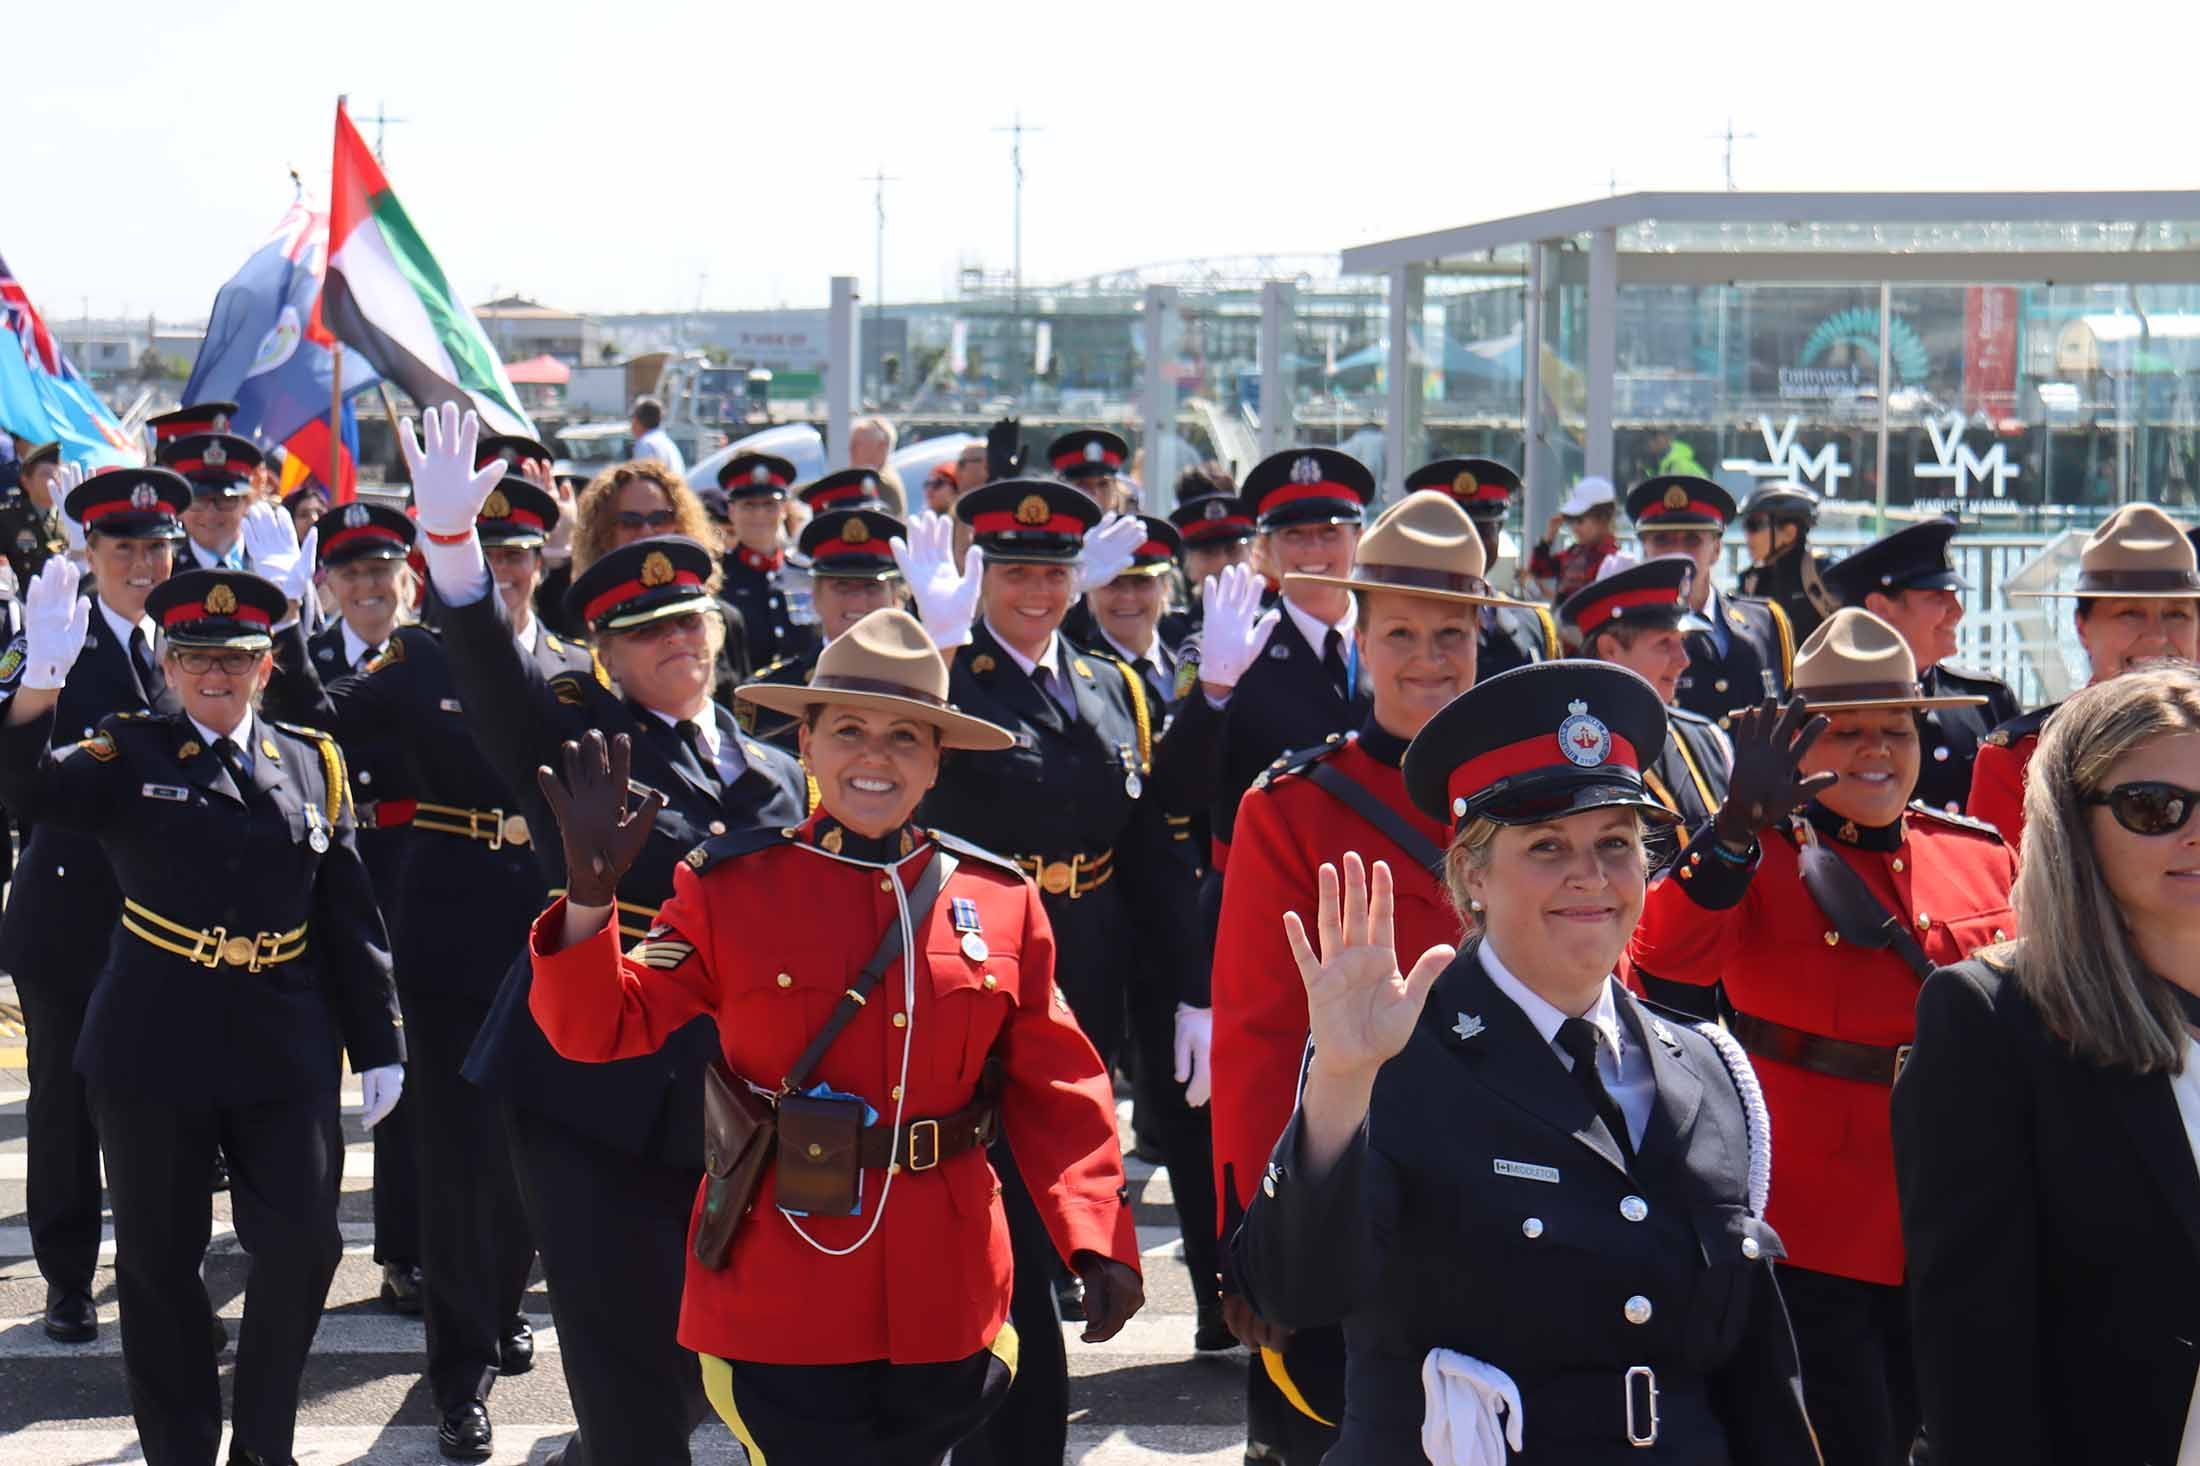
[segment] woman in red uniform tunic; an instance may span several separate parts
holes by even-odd
[[[1899,1466],[1919,1428],[1890,1137],[1889,1090],[1914,1034],[1914,1011],[1924,975],[2011,935],[2014,858],[1990,827],[1910,802],[1921,763],[1915,711],[1950,701],[1923,695],[1908,646],[1896,629],[1861,608],[1838,611],[1806,643],[1796,663],[1796,697],[1821,714],[1792,741],[1806,780],[1801,808],[1764,798],[1764,769],[1784,766],[1797,716],[1737,719],[1735,770],[1722,808],[1650,891],[1633,949],[1637,964],[1673,981],[1726,985],[1732,1034],[1753,1057],[1771,1117],[1775,1186],[1766,1217],[1788,1245],[1782,1283],[1800,1354],[1806,1399],[1828,1466]]]
[[[1402,949],[1457,942],[1460,924],[1438,878],[1448,831],[1409,801],[1400,768],[1406,746],[1436,712],[1475,684],[1480,606],[1512,604],[1489,590],[1482,543],[1471,519],[1446,492],[1416,492],[1382,515],[1359,542],[1350,577],[1292,575],[1286,581],[1351,588],[1359,598],[1355,645],[1374,698],[1371,713],[1357,733],[1280,758],[1240,802],[1223,897],[1213,976],[1213,1119],[1221,1212],[1226,1233],[1251,1202],[1271,1150],[1291,1115],[1308,1024],[1304,987],[1296,980],[1279,913],[1314,909],[1318,870],[1351,849],[1388,862],[1396,874],[1396,919]],[[1335,1441],[1344,1357],[1339,1330],[1326,1329],[1291,1340],[1288,1361],[1276,1355],[1285,1338],[1229,1299],[1226,1312],[1242,1339],[1261,1348],[1249,1403],[1259,1434],[1294,1466],[1310,1465]],[[1275,1383],[1292,1410],[1272,1410],[1264,1380]]]
[[[1055,989],[1053,937],[1035,888],[1010,861],[908,823],[947,749],[1003,748],[1008,733],[947,706],[948,669],[917,622],[897,610],[878,610],[827,648],[809,685],[749,684],[741,697],[802,718],[801,747],[821,802],[802,827],[727,834],[691,851],[648,938],[623,955],[609,917],[619,873],[653,818],[656,799],[627,810],[624,741],[566,746],[566,782],[542,776],[568,849],[572,887],[535,925],[533,1014],[565,1057],[596,1062],[649,1053],[698,1013],[717,1016],[726,1068],[771,1095],[898,923],[899,952],[803,1081],[801,1089],[868,1108],[855,1147],[854,1210],[778,1205],[796,1156],[785,1139],[719,1269],[690,1257],[679,1339],[702,1357],[709,1396],[754,1459],[782,1463],[936,1463],[998,1403],[1016,1364],[1007,1226],[983,1146],[999,1118],[1058,1252],[1085,1279],[1088,1341],[1111,1337],[1143,1301],[1106,1072]],[[920,894],[934,865],[948,873],[928,907]]]
[[[2147,661],[2164,658],[2194,660],[2200,640],[2200,583],[2192,541],[2163,510],[2147,503],[2125,506],[2098,527],[2081,553],[2079,577],[2072,591],[2010,592],[2014,596],[2068,596],[2075,599],[2074,624],[2092,670],[2088,686],[2105,681]],[[1967,812],[1994,825],[2013,849],[2021,844],[2024,820],[2024,775],[2045,724],[2059,703],[2027,712],[1997,727],[1982,740],[1974,766]]]

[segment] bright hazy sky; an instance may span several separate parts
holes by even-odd
[[[599,311],[693,308],[715,308],[824,304],[830,274],[856,274],[873,291],[872,170],[887,171],[887,300],[950,296],[961,264],[1007,269],[1012,249],[1009,138],[991,132],[1018,112],[1043,129],[1025,142],[1024,258],[1027,283],[1203,255],[1315,251],[1599,196],[1610,190],[1721,187],[1721,129],[1736,119],[1738,183],[1752,189],[2188,188],[2200,183],[2185,65],[2200,47],[2200,10],[2185,4],[1672,4],[1176,3],[894,5],[653,0],[624,3],[369,0],[365,3],[13,3],[0,42],[0,252],[51,317],[147,313],[194,320],[286,208],[293,165],[325,196],[334,96],[349,91],[356,119],[387,105],[386,167],[398,196],[469,301],[515,290],[563,307]]]

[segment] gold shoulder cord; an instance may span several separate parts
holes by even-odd
[[[340,748],[333,738],[316,737],[315,741],[319,750],[328,786],[327,805],[327,819],[332,829],[337,826],[342,810],[349,800],[348,779]]]
[[[1792,688],[1795,647],[1792,624],[1779,602],[1767,599],[1763,603],[1769,611],[1775,623],[1779,637],[1781,656],[1781,678],[1783,686]]]
[[[1151,738],[1149,714],[1141,680],[1132,668],[1119,660],[1110,658],[1125,681],[1134,714],[1137,730],[1141,773],[1151,773]]]
[[[1548,609],[1540,605],[1533,608],[1540,623],[1545,644],[1545,660],[1559,660],[1561,647],[1558,629],[1554,618]]]
[[[1686,737],[1676,729],[1671,736],[1702,799],[1704,808],[1716,812],[1721,802],[1714,797],[1705,775],[1691,751]],[[1676,805],[1675,812],[1679,812]]]
[[[605,690],[613,690],[613,683],[607,670],[592,647],[589,652],[592,672],[595,679]]]

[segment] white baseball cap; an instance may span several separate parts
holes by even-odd
[[[1600,475],[1589,475],[1577,482],[1560,508],[1560,513],[1568,517],[1576,517],[1600,506],[1610,506],[1616,504],[1616,492],[1610,480]]]

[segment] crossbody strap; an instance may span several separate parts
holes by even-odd
[[[1922,983],[1936,968],[1899,914],[1891,913],[1840,856],[1812,838],[1807,840],[1798,856],[1802,880],[1812,899],[1842,937],[1867,948],[1891,947]]]
[[[1351,809],[1432,874],[1441,874],[1445,854],[1440,848],[1362,784],[1325,763],[1315,763],[1306,770],[1306,776],[1319,787]]]
[[[873,956],[838,1002],[827,1021],[811,1039],[783,1080],[781,1094],[794,1093],[806,1087],[813,1069],[867,1000],[888,967],[902,952],[902,923],[891,920]],[[910,892],[910,930],[920,932],[943,887],[958,866],[957,858],[937,848]]]

